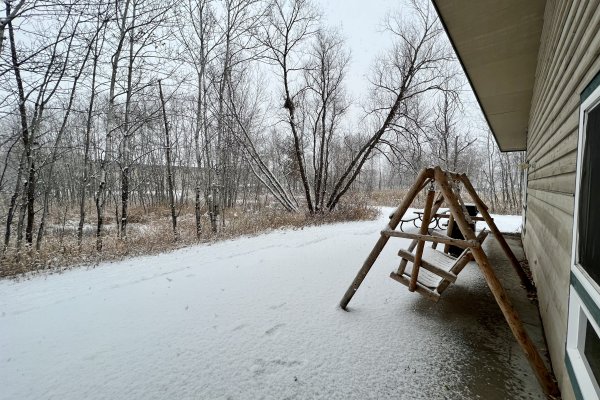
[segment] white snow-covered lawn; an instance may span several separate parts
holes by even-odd
[[[534,379],[498,310],[484,311],[480,305],[490,297],[477,268],[467,268],[438,304],[432,303],[387,277],[398,263],[397,250],[408,245],[406,240],[392,239],[350,305],[351,313],[340,310],[337,304],[384,227],[389,211],[385,209],[378,220],[281,231],[100,266],[94,269],[76,269],[59,275],[37,276],[26,281],[0,281],[0,399],[395,399],[541,398]],[[520,224],[518,216],[496,219],[502,230],[514,231]]]

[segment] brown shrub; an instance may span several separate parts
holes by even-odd
[[[254,235],[276,229],[293,229],[329,223],[372,219],[376,217],[377,210],[367,205],[366,197],[349,196],[335,211],[313,214],[298,212],[287,212],[275,207],[257,210],[229,209],[225,210],[226,223],[216,235],[210,231],[210,223],[207,215],[202,216],[203,231],[200,237],[196,237],[194,208],[190,206],[182,209],[178,218],[178,240],[175,241],[168,207],[138,208],[132,208],[128,219],[129,225],[127,239],[117,238],[117,228],[113,225],[108,225],[103,238],[103,248],[101,252],[96,251],[96,239],[91,228],[86,231],[81,246],[77,245],[76,230],[71,224],[68,229],[48,230],[40,252],[27,246],[19,251],[13,246],[6,249],[0,257],[0,277],[13,277],[36,271],[46,271],[57,272],[76,266],[95,265],[101,262],[117,260],[125,257],[160,253],[195,244],[215,241],[247,235]],[[77,219],[71,214],[71,220]],[[95,224],[95,220],[88,223]]]

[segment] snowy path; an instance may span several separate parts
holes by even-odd
[[[350,305],[351,313],[342,312],[336,305],[385,225],[387,209],[377,221],[340,224],[293,231],[282,231],[205,246],[199,246],[157,256],[137,258],[92,269],[78,269],[59,275],[39,276],[24,282],[0,281],[0,399],[400,399],[542,398],[500,314],[483,313],[477,303],[490,297],[477,270],[469,267],[437,306],[386,277],[398,262],[395,252],[407,242],[398,240],[386,249]],[[514,230],[519,218],[503,218],[498,224],[506,230]]]

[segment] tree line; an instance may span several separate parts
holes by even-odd
[[[370,90],[359,98],[351,98],[347,89],[351,53],[341,30],[327,25],[317,7],[309,0],[183,0],[175,3],[156,0],[3,0],[3,16],[0,20],[0,213],[4,229],[3,248],[43,247],[52,209],[77,210],[77,242],[82,243],[85,225],[94,224],[95,248],[102,251],[108,214],[113,215],[119,238],[127,239],[131,206],[168,206],[175,240],[178,234],[177,220],[184,205],[193,205],[198,238],[206,231],[217,232],[226,222],[226,211],[251,198],[265,195],[284,211],[316,214],[334,211],[348,192],[407,186],[421,167],[432,165],[468,172],[495,208],[518,209],[520,200],[519,154],[499,154],[488,135],[475,134],[462,117],[464,81],[440,24],[428,3],[416,1],[386,17],[384,25],[391,42],[373,62],[368,78]]]

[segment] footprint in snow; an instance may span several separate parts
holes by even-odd
[[[255,377],[265,374],[277,373],[282,367],[287,368],[291,368],[297,366],[302,365],[302,362],[295,360],[288,361],[286,360],[276,359],[272,360],[256,359],[250,369],[253,373]]]
[[[269,335],[268,336],[272,335],[287,324],[283,324],[278,324],[265,331],[265,335]]]

